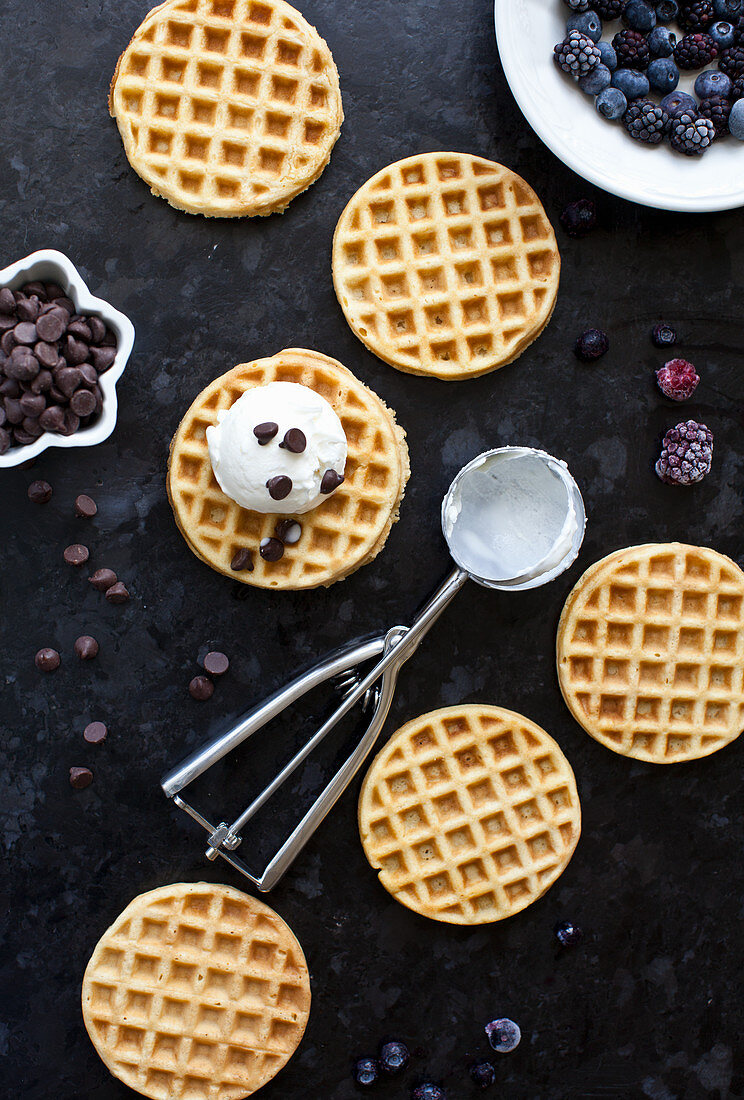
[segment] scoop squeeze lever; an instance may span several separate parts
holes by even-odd
[[[442,530],[457,567],[445,580],[410,626],[394,626],[383,635],[345,645],[248,712],[238,723],[195,752],[161,780],[163,791],[209,833],[207,859],[223,858],[265,893],[273,888],[313,834],[372,751],[390,710],[399,670],[469,577],[485,587],[506,590],[522,590],[545,584],[567,569],[577,557],[584,535],[586,519],[582,497],[565,464],[540,450],[520,447],[503,447],[478,456],[459,471],[442,503]],[[185,787],[309,691],[328,681],[335,681],[344,694],[339,706],[254,800],[232,823],[212,824],[180,796]],[[360,741],[258,877],[235,853],[242,842],[241,830],[345,716],[359,703],[372,715]],[[358,668],[377,658],[373,667],[364,674]]]

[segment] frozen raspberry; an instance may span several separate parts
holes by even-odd
[[[661,454],[655,466],[656,473],[663,482],[674,485],[686,486],[701,481],[709,472],[711,468],[713,448],[713,433],[703,424],[690,420],[678,424],[667,432],[663,438]]]
[[[700,379],[693,364],[681,358],[676,358],[669,361],[656,372],[657,382],[663,394],[674,401],[683,401],[690,398],[699,384]]]

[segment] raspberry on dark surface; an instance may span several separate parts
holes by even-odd
[[[664,482],[671,485],[688,486],[701,481],[710,471],[712,463],[713,443],[713,435],[707,425],[691,420],[677,424],[664,435],[661,454],[655,465],[655,470],[659,478]]]
[[[690,398],[699,384],[700,379],[692,363],[680,358],[676,358],[669,361],[662,367],[656,371],[657,383],[664,395],[675,401],[683,401]]]

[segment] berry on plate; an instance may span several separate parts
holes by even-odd
[[[598,112],[605,118],[612,121],[622,118],[626,111],[628,106],[628,101],[625,95],[619,88],[613,87],[605,88],[595,99],[595,106]]]
[[[568,32],[577,30],[589,37],[596,45],[602,37],[602,24],[596,12],[592,11],[587,11],[582,13],[571,16],[566,23],[566,29]]]
[[[577,80],[591,72],[600,63],[601,55],[599,50],[590,38],[578,31],[571,31],[562,42],[554,47],[555,60],[562,70],[572,76]]]
[[[630,104],[623,119],[624,124],[630,136],[639,141],[650,144],[659,144],[663,139],[669,124],[669,117],[660,106],[649,100],[638,100]]]
[[[696,111],[682,111],[671,119],[670,136],[670,143],[675,150],[689,156],[701,156],[711,144],[715,136],[715,127],[711,119],[700,117]]]
[[[645,33],[652,31],[657,23],[657,16],[654,7],[645,0],[628,0],[622,12],[622,19],[627,27]]]
[[[693,70],[702,69],[718,56],[719,51],[716,42],[706,33],[692,33],[684,36],[676,46],[674,52],[675,61],[681,70]],[[734,50],[740,48],[734,46]],[[723,51],[729,53],[734,51]]]
[[[617,33],[612,40],[612,44],[616,52],[619,66],[625,68],[629,68],[641,71],[646,69],[650,60],[650,49],[646,37],[640,32],[630,29],[625,29]]]

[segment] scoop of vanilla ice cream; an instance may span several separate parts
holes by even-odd
[[[206,435],[211,464],[216,478],[224,493],[244,508],[263,513],[301,514],[319,506],[331,493],[321,493],[321,481],[329,470],[343,477],[347,454],[347,442],[341,422],[331,405],[320,395],[308,387],[293,382],[272,382],[248,390],[227,410],[218,413],[218,424],[207,428]],[[305,448],[298,453],[280,445],[292,429],[298,429],[305,437]],[[266,483],[276,478],[290,478],[291,490],[279,499],[272,498]],[[253,429],[267,425],[277,425],[277,432],[265,442],[266,430],[261,431],[262,444]],[[297,436],[294,432],[290,439],[292,446],[297,447]],[[284,481],[280,491],[287,489]]]

